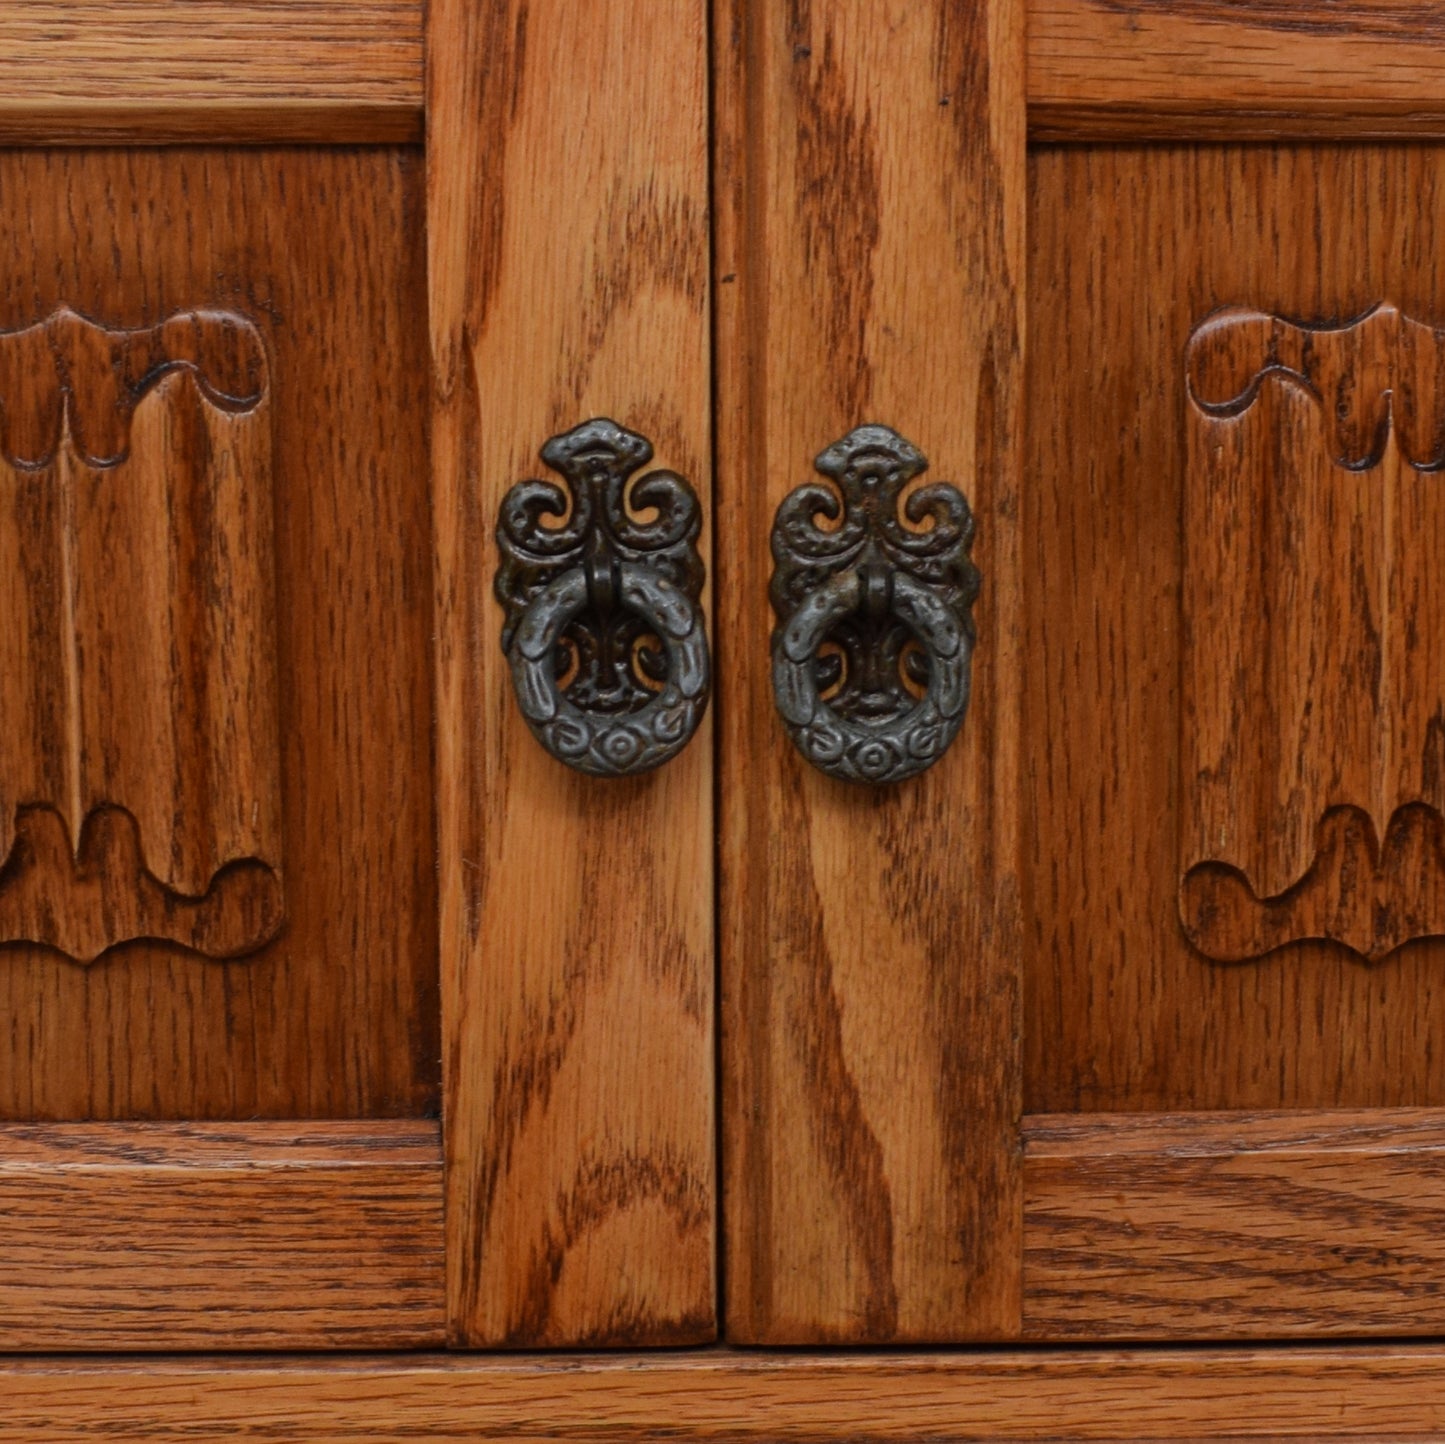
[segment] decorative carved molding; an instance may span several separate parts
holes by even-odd
[[[8,623],[0,632],[0,943],[40,943],[87,963],[119,944],[142,939],[169,941],[215,958],[245,954],[274,936],[283,918],[270,429],[267,362],[261,336],[246,318],[225,312],[189,311],[137,331],[105,328],[63,308],[37,325],[0,335],[0,592]]]
[[[1404,461],[1415,470],[1434,471],[1445,467],[1445,329],[1408,318],[1392,305],[1382,303],[1346,325],[1307,325],[1267,313],[1237,308],[1223,309],[1202,322],[1190,339],[1187,355],[1189,395],[1200,416],[1218,420],[1241,419],[1255,404],[1269,381],[1291,386],[1316,405],[1326,432],[1325,448],[1337,466],[1358,472],[1380,464],[1392,437]]]
[[[112,467],[127,457],[134,412],[143,399],[175,371],[188,374],[205,401],[225,413],[242,414],[257,408],[267,388],[266,357],[259,333],[247,319],[224,311],[194,311],[175,314],[151,327],[128,330],[111,329],[92,322],[65,307],[42,321],[25,329],[0,333],[0,454],[16,467],[35,468],[50,465],[67,434],[76,457],[92,467]]]
[[[1416,804],[1398,809],[1391,817],[1382,844],[1370,816],[1360,808],[1341,806],[1328,810],[1317,824],[1314,859],[1308,872],[1282,895],[1261,899],[1241,870],[1221,863],[1201,863],[1188,870],[1181,887],[1180,908],[1186,934],[1194,945],[1217,961],[1248,961],[1300,940],[1331,940],[1374,963],[1416,938],[1445,936],[1445,819],[1432,807]]]
[[[1253,959],[1299,940],[1330,939],[1364,960],[1377,960],[1415,939],[1445,936],[1445,503],[1445,363],[1445,333],[1382,304],[1345,326],[1315,326],[1235,308],[1207,318],[1190,339],[1184,535],[1180,914],[1186,934],[1204,955],[1223,962]]]

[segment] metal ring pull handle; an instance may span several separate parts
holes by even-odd
[[[957,735],[967,710],[975,635],[971,612],[980,577],[969,557],[975,527],[967,501],[947,483],[922,487],[903,498],[903,489],[928,466],[920,452],[890,428],[871,424],[858,428],[817,457],[816,468],[838,488],[807,484],[790,493],[779,508],[771,537],[775,563],[770,596],[779,621],[772,640],[774,700],[796,746],[815,767],[842,780],[871,783],[900,782],[935,763]],[[820,515],[838,524],[824,528],[817,519]]]
[[[682,476],[659,470],[627,482],[654,454],[647,439],[605,419],[594,419],[546,443],[541,458],[565,478],[571,497],[551,481],[524,481],[507,492],[496,531],[501,557],[495,590],[508,615],[502,637],[520,710],[534,735],[553,756],[579,771],[598,776],[630,776],[656,768],[681,751],[696,730],[707,704],[711,669],[700,598],[704,570],[695,545],[702,518],[696,495]],[[542,524],[543,513],[563,518],[555,527]],[[635,513],[651,510],[654,516],[640,521]]]

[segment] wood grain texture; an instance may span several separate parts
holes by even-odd
[[[586,419],[604,415],[652,440],[657,464],[681,472],[711,511],[706,16],[701,0],[660,9],[644,0],[520,0],[479,7],[466,0],[436,0],[429,11],[429,223],[439,650],[438,721],[451,1340],[468,1346],[692,1343],[714,1336],[714,1207],[712,751],[708,718],[684,753],[644,778],[594,779],[570,771],[540,748],[517,709],[499,639],[504,615],[492,598],[497,511],[510,485],[538,473],[542,443]]]
[[[724,1164],[729,1338],[746,1343],[902,1342],[1002,1336],[1019,1325],[1017,708],[1019,698],[1016,443],[1022,397],[1024,144],[1022,12],[1009,0],[971,3],[724,4],[716,6],[719,529],[718,538],[722,842],[720,911],[724,1020]],[[855,425],[891,425],[931,459],[927,480],[952,481],[969,496],[978,524],[973,557],[983,575],[970,711],[950,753],[923,777],[876,791],[823,777],[794,750],[775,711],[769,681],[768,532],[780,498],[813,475],[813,457]]]
[[[1417,322],[1384,302],[1343,326],[1315,327],[1247,309],[1224,309],[1205,320],[1188,342],[1187,456],[1183,516],[1181,807],[1181,913],[1190,941],[1212,959],[1248,960],[1303,937],[1329,939],[1374,962],[1416,938],[1445,935],[1445,658],[1435,640],[1445,634],[1445,495],[1434,474],[1445,464],[1445,331]],[[1242,667],[1238,640],[1257,628],[1261,644]]]
[[[423,1122],[0,1126],[0,1211],[7,1241],[0,1263],[0,1348],[17,1351],[415,1347],[443,1339],[443,1189],[439,1124]]]
[[[0,141],[22,145],[122,142],[404,142],[419,139],[423,126],[423,6],[420,0],[194,0],[182,5],[146,0],[13,0],[0,15]],[[1438,5],[1417,0],[1376,0],[1343,8],[1326,0],[1209,0],[1028,0],[1028,87],[1030,132],[1036,139],[1227,138],[1414,136],[1445,133],[1445,18]]]
[[[1027,478],[1023,504],[1028,674],[1025,708],[1027,881],[1025,1003],[1026,1111],[1034,1113],[1445,1106],[1445,944],[1420,938],[1369,967],[1335,943],[1301,942],[1254,963],[1214,964],[1190,946],[1179,919],[1180,850],[1188,772],[1181,730],[1201,725],[1182,696],[1185,486],[1190,475],[1187,342],[1200,323],[1226,306],[1343,325],[1386,298],[1404,314],[1437,326],[1445,316],[1444,155],[1438,146],[1038,148],[1031,157]],[[1306,643],[1269,630],[1282,621],[1257,607],[1221,628],[1229,656],[1251,667]],[[1399,631],[1417,686],[1439,664],[1428,626],[1412,642]],[[1271,744],[1255,727],[1239,731],[1240,766],[1272,767]],[[1268,466],[1283,478],[1297,448],[1277,430]],[[1327,513],[1294,510],[1290,526],[1320,528]],[[1417,785],[1424,732],[1414,730]],[[1221,571],[1219,548],[1198,563]]]
[[[421,139],[423,92],[422,5],[414,0],[95,0],[10,0],[0,11],[0,142],[34,145],[109,142],[407,142]]]
[[[1431,0],[1371,0],[1345,5],[1322,0],[1029,0],[1028,76],[1031,137],[1041,140],[1174,139],[1367,138],[1445,134],[1445,8]]]
[[[198,846],[197,795],[240,838],[257,821],[285,871],[285,918],[275,939],[238,961],[215,961],[173,944],[130,941],[83,969],[50,949],[15,940],[0,949],[0,1119],[66,1119],[422,1116],[439,1105],[439,1043],[429,645],[432,611],[427,469],[425,290],[420,155],[409,151],[169,149],[0,153],[0,193],[20,201],[0,209],[0,330],[19,331],[67,306],[107,328],[94,363],[105,384],[80,387],[77,358],[68,360],[71,423],[83,450],[109,453],[121,436],[128,365],[143,379],[157,358],[116,336],[201,309],[244,318],[266,355],[266,398],[234,423],[269,454],[269,484],[250,459],[224,510],[224,430],[188,424],[169,387],[193,385],[178,371],[141,396],[130,422],[130,461],[96,469],[75,462],[99,509],[82,528],[81,580],[110,590],[80,613],[89,780],[106,784],[96,800],[131,808],[161,840],[146,862],[162,878],[173,865],[172,836]],[[244,561],[236,548],[271,527],[275,560],[243,568],[253,582],[223,607],[210,582]],[[7,444],[25,450],[59,418],[53,409],[6,405]],[[55,469],[2,468],[14,523],[19,487],[39,506],[57,491]],[[208,478],[164,537],[163,481],[199,473]],[[7,596],[13,599],[21,562],[45,568],[22,532],[0,527],[8,541]],[[8,734],[0,755],[10,804],[38,800],[13,769],[22,752]],[[274,670],[273,715],[261,732],[246,723],[249,695]],[[43,697],[7,700],[7,723],[45,731]],[[145,641],[173,605],[205,614],[172,630],[175,645]],[[259,768],[279,774],[279,803],[251,785]],[[210,569],[198,549],[206,537],[229,550]],[[251,386],[244,366],[219,386]],[[274,584],[274,624],[259,593]],[[95,844],[125,849],[126,830]],[[232,672],[250,654],[251,679]]]
[[[1445,1353],[1437,1344],[1373,1348],[1064,1351],[918,1355],[742,1355],[721,1351],[648,1357],[446,1358],[303,1360],[9,1360],[0,1366],[0,1441],[245,1439],[278,1444],[493,1440],[537,1444],[560,1440],[693,1441],[811,1444],[815,1441],[1099,1441],[1283,1439],[1439,1439],[1445,1431]]]
[[[1025,1120],[1025,1332],[1038,1338],[1197,1339],[1435,1334],[1445,1325],[1445,1112],[1379,1109],[1355,1113],[1034,1116]]]

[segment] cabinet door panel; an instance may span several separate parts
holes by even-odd
[[[0,1068],[0,1118],[45,1121],[0,1135],[0,1180],[20,1229],[0,1297],[26,1289],[37,1316],[5,1337],[60,1347],[418,1345],[442,1336],[439,971],[446,978],[453,1341],[464,1344],[692,1342],[713,1332],[711,760],[706,727],[683,758],[653,778],[612,783],[574,777],[539,750],[514,709],[491,595],[497,506],[549,436],[603,412],[651,437],[659,463],[710,489],[704,8],[658,18],[637,5],[432,8],[431,179],[423,191],[421,138],[423,11],[413,0],[236,5],[39,6],[21,2],[0,19],[0,130],[30,147],[4,158],[13,273],[0,292],[7,499],[0,535],[13,628],[3,642],[0,928],[14,1028]],[[74,1279],[90,1258],[110,1308],[81,1318]],[[75,143],[197,142],[165,149],[55,150]],[[42,1225],[52,1201],[70,1197],[74,1218],[63,1235]],[[126,1255],[104,1256],[107,1211],[130,1236]],[[621,502],[641,528],[657,487]],[[435,487],[426,451],[435,374]]]
[[[1445,622],[1434,562],[1445,539],[1431,464],[1434,393],[1406,365],[1438,356],[1438,342],[1370,309],[1387,302],[1409,318],[1439,319],[1445,280],[1440,254],[1442,154],[1435,146],[1049,149],[1032,157],[1030,298],[1040,356],[1031,378],[1025,530],[1029,540],[1027,737],[1035,760],[1027,792],[1033,852],[1026,999],[1026,1107],[1036,1112],[1343,1108],[1445,1105],[1442,919],[1431,900],[1439,885],[1440,681],[1433,638]],[[1291,337],[1282,325],[1221,310],[1230,306],[1337,327]],[[1232,327],[1238,355],[1204,355],[1202,326]],[[1289,370],[1296,343],[1318,359],[1311,377]],[[1090,846],[1056,848],[1056,838],[1089,838]]]
[[[422,239],[407,224],[421,197],[421,166],[413,151],[185,150],[8,151],[0,161],[5,264],[0,270],[0,365],[3,369],[6,607],[21,620],[0,644],[5,874],[0,881],[0,1000],[10,1024],[0,1059],[0,1116],[11,1120],[415,1116],[436,1112],[439,1088],[430,700],[424,336]],[[299,198],[325,196],[335,229],[321,232]]]
[[[1438,482],[1441,150],[1426,145],[1043,149],[1032,158],[1030,302],[1042,364],[1031,371],[1025,528],[1036,580],[1028,605],[1028,834],[1034,838],[1025,998],[1025,1118],[1025,1330],[1037,1336],[1194,1337],[1434,1332],[1444,1262],[1435,1250],[1445,1020],[1440,722],[1445,702],[1437,641],[1445,622],[1437,559],[1445,538]],[[1090,847],[1049,848],[1049,836],[1091,837]]]

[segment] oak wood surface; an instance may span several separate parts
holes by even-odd
[[[416,140],[423,129],[423,6],[420,0],[242,0],[198,0],[182,5],[151,0],[14,0],[0,12],[0,140],[22,145],[141,141],[375,142]],[[1036,139],[1252,138],[1440,135],[1445,128],[1445,16],[1437,4],[1410,0],[1375,0],[1346,7],[1319,0],[1028,0],[1029,133]]]
[[[1319,489],[1261,533],[1199,517],[1185,542],[1186,487],[1206,480],[1216,436],[1188,397],[1190,335],[1222,306],[1343,326],[1383,301],[1430,325],[1445,319],[1441,150],[1434,146],[1038,148],[1031,157],[1026,546],[1027,915],[1031,929],[1024,970],[1027,1112],[1434,1107],[1445,1102],[1442,940],[1420,937],[1373,964],[1375,916],[1362,953],[1328,942],[1294,942],[1251,961],[1215,963],[1190,946],[1181,918],[1181,880],[1198,856],[1179,844],[1213,775],[1192,759],[1201,728],[1220,738],[1236,775],[1293,776],[1289,748],[1311,688],[1333,708],[1376,699],[1359,725],[1307,735],[1319,778],[1358,779],[1360,763],[1340,750],[1346,740],[1373,758],[1398,721],[1411,742],[1387,771],[1429,802],[1432,700],[1440,599],[1388,554],[1399,529],[1366,508],[1321,552],[1320,540],[1368,491],[1409,521],[1405,546],[1431,547],[1434,476],[1403,466],[1316,471],[1320,421],[1292,427],[1292,400],[1255,402],[1251,503],[1298,472]],[[1264,711],[1219,720],[1220,695],[1182,688],[1186,625],[1230,676],[1276,676]],[[1326,387],[1328,416],[1381,440],[1378,368]],[[1342,658],[1324,623],[1341,610],[1379,618],[1381,673]],[[1326,877],[1332,901],[1315,912],[1369,913],[1374,879],[1344,869]],[[1288,813],[1270,800],[1247,820],[1249,846],[1283,847]],[[1217,609],[1206,597],[1243,566],[1258,605]],[[1292,606],[1276,585],[1312,548],[1311,605]],[[1352,526],[1360,559],[1346,584],[1316,567],[1321,557],[1349,551]],[[1263,536],[1266,551],[1244,564],[1234,554],[1243,535]],[[1408,869],[1395,871],[1393,905],[1410,902]],[[1364,795],[1355,804],[1388,815],[1391,809]],[[1299,834],[1313,847],[1313,820]]]
[[[319,1441],[507,1440],[527,1444],[558,1440],[725,1441],[1041,1440],[1438,1439],[1445,1434],[1445,1354],[1438,1345],[1396,1347],[887,1354],[749,1355],[718,1351],[650,1356],[589,1356],[303,1360],[10,1360],[0,1366],[0,1441],[243,1439],[291,1444]]]
[[[5,1246],[0,1261],[0,1348],[13,1351],[328,1348],[390,1348],[439,1344],[444,1337],[441,1129],[434,1122],[335,1122],[329,1123],[0,1125],[0,1214],[5,1220]]]
[[[1434,0],[1371,0],[1341,5],[1328,0],[1029,0],[1028,76],[1031,137],[1041,140],[1239,139],[1420,136],[1445,134],[1445,8]]]
[[[571,772],[538,745],[519,714],[499,641],[503,613],[491,596],[498,508],[509,486],[539,474],[542,443],[586,419],[604,415],[652,439],[656,463],[686,476],[711,511],[706,16],[702,3],[657,7],[644,0],[518,0],[492,5],[436,0],[429,11],[428,188],[439,653],[438,739],[451,1339],[461,1345],[687,1344],[714,1336],[714,1211],[712,751],[708,719],[683,754],[644,778],[596,779]]]
[[[1018,622],[1016,433],[1022,400],[1024,143],[1022,10],[1009,0],[974,3],[725,4],[715,7],[719,489],[718,555],[724,1168],[729,1339],[750,1343],[874,1343],[992,1337],[1018,1328],[1017,783]],[[927,480],[952,481],[968,495],[978,522],[974,559],[983,574],[970,710],[953,750],[921,778],[872,791],[820,775],[793,748],[775,711],[769,683],[769,529],[780,498],[813,476],[813,457],[852,428],[870,421],[895,427],[932,461]]]
[[[7,348],[6,446],[28,454],[42,441],[67,460],[49,467],[0,466],[10,498],[0,519],[7,608],[34,601],[28,671],[6,650],[7,726],[0,747],[5,799],[36,827],[0,882],[6,899],[36,860],[56,887],[76,863],[83,902],[98,849],[110,901],[90,899],[67,923],[134,931],[137,849],[148,848],[146,875],[188,894],[207,885],[218,857],[274,866],[285,901],[274,939],[229,961],[204,954],[230,949],[196,934],[201,951],[143,940],[122,942],[85,967],[23,937],[46,909],[32,900],[0,951],[0,1119],[64,1119],[420,1116],[438,1107],[439,1063],[429,642],[431,624],[421,163],[412,150],[183,149],[0,152],[0,331],[18,331],[69,307],[96,324],[39,333],[33,367]],[[48,812],[23,810],[59,797],[111,829],[89,851]],[[47,532],[36,514],[70,495],[71,525]],[[198,345],[213,400],[184,366]],[[244,400],[259,383],[255,345],[264,353],[264,397],[248,412]],[[224,365],[227,333],[245,343]],[[26,675],[34,692],[10,695]]]
[[[1438,1334],[1445,1325],[1442,1185],[1445,1181],[1445,1114],[1430,1110],[1376,1109],[1358,1112],[1161,1115],[1037,1115],[1025,1120],[1024,1333],[1038,1338],[1199,1339]]]
[[[423,75],[422,8],[418,0],[143,0],[9,0],[0,10],[0,142],[28,145],[141,141],[401,142],[421,139]]]

